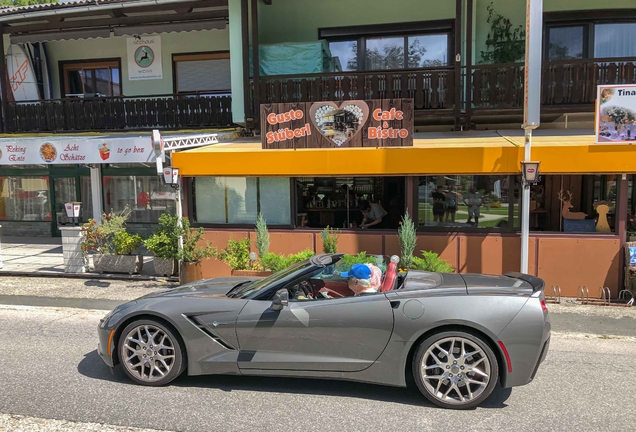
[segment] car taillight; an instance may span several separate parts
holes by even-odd
[[[547,312],[547,306],[545,300],[541,299],[543,300],[540,300],[541,305],[543,312]]]

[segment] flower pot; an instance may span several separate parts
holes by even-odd
[[[203,279],[202,274],[202,266],[200,262],[195,263],[182,263],[181,266],[179,276],[179,281],[180,285],[199,280]]]
[[[163,276],[171,276],[177,274],[178,264],[177,260],[173,259],[163,259],[155,256],[153,260],[154,268],[156,274]]]
[[[232,276],[256,277],[262,277],[269,276],[273,273],[271,271],[267,271],[247,270],[234,270],[234,268],[231,272]]]
[[[93,258],[94,268],[97,273],[127,273],[131,275],[140,273],[143,267],[143,257],[140,255],[108,255],[96,254]]]

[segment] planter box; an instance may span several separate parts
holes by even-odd
[[[232,276],[258,277],[263,277],[272,275],[272,271],[266,271],[246,270],[232,270],[231,272]]]
[[[198,263],[182,263],[181,266],[179,276],[179,281],[180,285],[181,285],[203,279],[202,274],[202,266],[200,262]]]
[[[140,255],[105,255],[97,254],[93,256],[94,268],[97,273],[126,273],[130,275],[140,273],[143,267],[143,257]]]
[[[173,259],[165,259],[154,257],[153,261],[155,273],[162,276],[171,276],[177,274],[178,264],[177,260]]]

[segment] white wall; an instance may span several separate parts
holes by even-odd
[[[225,30],[206,30],[194,32],[172,33],[160,33],[161,40],[163,79],[149,80],[128,81],[128,73],[126,36],[117,37],[113,36],[107,39],[90,39],[48,42],[47,46],[54,89],[54,98],[60,98],[59,62],[75,60],[120,59],[122,68],[121,72],[123,95],[128,96],[168,94],[173,94],[172,54],[201,52],[224,51],[229,51],[229,30],[226,26]]]

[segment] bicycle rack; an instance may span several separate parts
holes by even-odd
[[[547,303],[551,303],[560,304],[561,302],[561,290],[560,286],[558,286],[552,285],[549,291],[547,289],[545,292],[546,301]]]
[[[620,291],[617,299],[613,300],[611,298],[611,293],[608,287],[599,287],[597,297],[595,298],[590,298],[589,294],[589,290],[587,286],[579,286],[577,300],[581,302],[581,304],[586,305],[611,306],[632,307],[635,301],[634,295],[631,291],[625,290]]]

